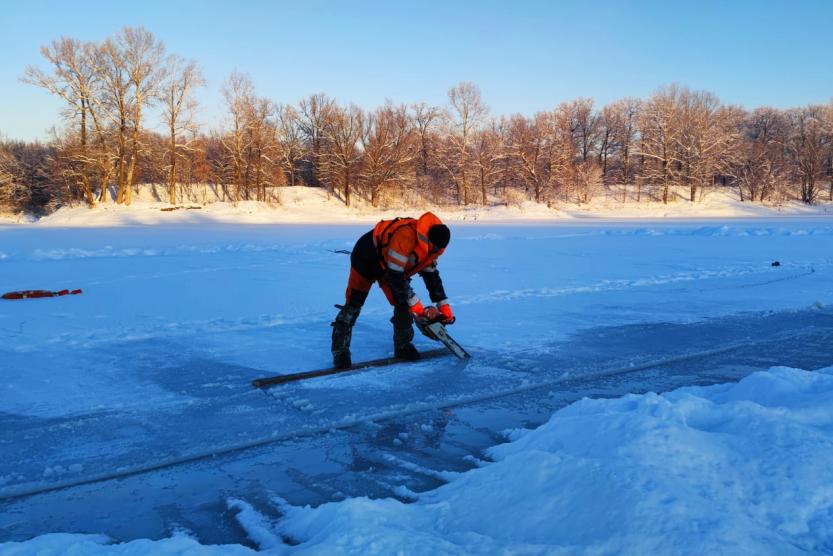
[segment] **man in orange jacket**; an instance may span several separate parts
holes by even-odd
[[[449,243],[450,231],[435,214],[427,212],[417,219],[403,218],[381,221],[357,241],[351,253],[351,266],[346,293],[346,301],[332,324],[332,351],[335,368],[351,367],[350,345],[353,327],[373,283],[377,282],[394,308],[393,323],[394,356],[408,360],[418,360],[420,355],[412,343],[414,333],[412,325],[414,318],[433,320],[439,318],[444,324],[452,324],[455,319],[447,298],[437,267],[437,260]],[[431,300],[437,306],[425,308],[410,286],[410,279],[417,273],[423,278]]]

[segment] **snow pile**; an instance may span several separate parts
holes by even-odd
[[[550,421],[537,429],[510,432],[511,442],[491,448],[487,454],[495,461],[454,477],[443,487],[421,494],[412,505],[393,500],[350,499],[313,508],[291,507],[279,499],[272,500],[283,516],[274,523],[240,499],[228,502],[252,540],[267,553],[287,554],[421,554],[570,553],[631,554],[672,553],[786,554],[833,551],[833,368],[815,372],[784,368],[755,373],[737,383],[681,389],[661,396],[652,393],[607,400],[585,399],[555,413]],[[61,553],[139,554],[146,553],[186,554],[247,553],[244,547],[202,547],[182,534],[154,543],[143,540],[109,546],[101,536],[45,535],[27,542],[0,545],[2,554]],[[301,543],[296,546],[283,545],[283,540]]]
[[[523,553],[555,550],[609,553],[785,553],[833,548],[833,458],[833,375],[781,368],[749,376],[738,384],[684,389],[665,395],[631,395],[615,400],[584,400],[556,413],[549,422],[536,430],[512,432],[512,443],[491,448],[489,455],[497,461],[467,474],[432,492],[422,494],[416,504],[355,499],[311,509],[290,509],[278,529],[293,539],[338,546],[389,553],[405,546],[419,546],[414,552]],[[362,538],[362,548],[351,544]]]
[[[833,204],[823,200],[812,206],[796,201],[788,201],[778,204],[741,202],[738,198],[736,190],[715,189],[695,202],[691,202],[679,189],[668,204],[650,200],[641,202],[630,200],[625,203],[609,196],[598,196],[588,204],[578,205],[566,203],[559,207],[568,217],[649,218],[691,218],[706,217],[710,218],[737,217],[749,218],[794,215],[825,215],[833,213]]]
[[[6,213],[0,212],[0,225],[13,224],[25,224],[34,222],[38,219],[30,215],[24,214],[16,214]]]
[[[205,546],[183,533],[176,533],[168,539],[153,541],[143,539],[121,544],[112,544],[108,537],[101,535],[70,534],[54,533],[44,535],[23,543],[12,543],[0,544],[0,553],[4,556],[83,556],[92,555],[125,556],[175,555],[190,556],[234,556],[253,555],[257,552],[240,545],[221,545]]]

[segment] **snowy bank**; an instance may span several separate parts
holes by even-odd
[[[587,219],[642,219],[759,218],[833,215],[833,204],[825,202],[812,207],[796,202],[776,206],[740,202],[731,191],[712,191],[703,200],[693,203],[677,195],[669,205],[656,202],[623,202],[601,195],[588,204],[560,203],[552,207],[527,201],[515,204],[484,207],[434,206],[418,201],[396,209],[376,209],[359,198],[350,209],[322,188],[299,187],[283,187],[275,194],[279,202],[269,203],[242,201],[235,204],[228,202],[186,202],[176,207],[160,201],[147,191],[138,195],[130,207],[108,202],[89,209],[85,206],[65,207],[39,220],[18,216],[0,216],[0,224],[25,224],[33,222],[43,226],[105,226],[171,224],[211,222],[248,224],[313,223],[343,224],[370,223],[381,219],[433,210],[450,222],[559,222]]]
[[[416,495],[415,503],[357,498],[311,507],[291,507],[279,498],[272,501],[281,518],[271,519],[240,499],[228,501],[253,542],[269,554],[494,554],[498,553],[691,554],[719,553],[757,554],[828,553],[833,549],[833,372],[833,367],[815,372],[780,367],[752,374],[737,383],[706,387],[689,387],[665,394],[628,395],[618,399],[584,399],[557,412],[541,428],[509,432],[510,442],[489,449],[490,462],[464,474],[449,474],[449,482],[435,490]],[[180,532],[167,540],[110,544],[100,535],[45,535],[26,542],[0,545],[2,554],[247,554],[249,550],[241,546],[202,546]]]

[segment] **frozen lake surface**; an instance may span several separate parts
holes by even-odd
[[[120,541],[164,538],[183,528],[202,542],[254,545],[227,502],[240,498],[271,520],[281,516],[269,499],[276,496],[298,507],[362,496],[406,499],[444,484],[453,473],[474,469],[492,446],[506,441],[505,430],[544,424],[556,410],[584,397],[609,397],[734,381],[777,365],[811,370],[833,365],[833,250],[833,226],[827,217],[770,220],[572,223],[568,225],[453,225],[451,245],[439,264],[458,322],[449,330],[474,356],[467,364],[448,358],[257,390],[248,385],[254,377],[328,367],[331,306],[342,301],[349,261],[342,254],[368,226],[244,225],[125,226],[110,228],[0,228],[0,290],[83,288],[83,295],[50,299],[0,302],[0,358],[4,383],[0,393],[0,542],[24,540],[50,531],[102,533]],[[354,361],[391,354],[390,309],[378,289],[373,291],[353,333]],[[423,337],[417,347],[435,347]]]

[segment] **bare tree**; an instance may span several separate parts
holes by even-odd
[[[90,207],[95,203],[89,172],[88,137],[88,118],[92,109],[94,90],[97,78],[94,64],[89,52],[92,45],[70,38],[65,37],[54,41],[50,45],[41,47],[41,54],[51,65],[51,73],[47,73],[40,69],[32,66],[26,68],[23,81],[43,88],[49,92],[63,99],[69,105],[65,116],[70,120],[78,120],[78,149],[71,148],[69,152],[72,170],[77,176],[82,196]]]
[[[633,165],[631,161],[631,157],[637,140],[639,115],[642,109],[642,101],[635,98],[628,97],[619,101],[614,105],[616,110],[619,114],[618,120],[620,124],[615,140],[619,147],[621,164],[621,177],[623,185],[623,201],[626,201],[627,191],[627,186],[631,183],[633,172]]]
[[[448,122],[445,156],[441,158],[441,162],[455,185],[455,196],[458,204],[468,204],[468,190],[471,171],[470,149],[474,136],[488,114],[488,107],[482,102],[480,90],[474,83],[462,82],[456,86],[451,88],[448,93],[449,101],[453,112]]]
[[[817,201],[820,190],[819,181],[824,171],[824,163],[829,150],[829,144],[831,140],[826,123],[825,107],[817,105],[788,111],[787,116],[791,126],[791,133],[787,143],[787,149],[794,167],[796,178],[799,182],[801,199],[804,203],[813,204]]]
[[[0,143],[0,210],[18,211],[27,204],[28,200],[27,190],[23,185],[21,177],[22,172],[17,161],[14,157],[6,148],[4,144]]]
[[[681,182],[689,188],[689,199],[692,203],[698,199],[697,193],[712,183],[714,176],[727,173],[733,162],[734,145],[739,141],[740,118],[736,116],[737,112],[727,107],[721,107],[717,97],[710,93],[701,91],[694,92],[682,87],[679,91],[675,113],[678,132],[675,136],[676,159],[679,161]]]
[[[118,109],[113,108],[119,104],[111,101],[118,97],[116,83],[108,82],[108,57],[105,46],[88,43],[84,53],[95,70],[96,77],[91,106],[89,112],[93,125],[93,140],[91,152],[91,162],[98,176],[99,190],[97,202],[105,202],[113,173],[116,169],[119,158],[119,152],[123,155],[125,151],[119,151],[118,145],[124,146],[126,126],[120,126],[118,136],[122,141],[117,141],[114,131],[117,121],[126,122],[126,113],[122,113],[123,118],[117,117]],[[126,84],[121,91],[126,94]],[[125,103],[121,105],[126,107]]]
[[[186,61],[176,56],[171,56],[168,61],[168,67],[165,80],[162,86],[164,110],[163,117],[169,131],[168,154],[168,199],[171,204],[177,204],[176,184],[177,180],[177,163],[183,152],[191,149],[198,127],[194,119],[197,104],[192,94],[194,89],[205,84],[200,70],[195,61]]]
[[[580,98],[566,105],[566,109],[569,115],[571,122],[571,127],[575,144],[582,161],[588,160],[597,146],[600,132],[599,117],[593,110],[594,103],[592,99],[584,98]]]
[[[561,103],[553,113],[552,140],[552,151],[549,162],[552,182],[557,189],[562,193],[565,201],[571,197],[579,194],[576,190],[577,182],[576,178],[577,164],[583,160],[583,156],[577,142],[576,103]]]
[[[247,184],[254,182],[255,194],[255,199],[259,201],[266,201],[266,187],[273,185],[273,174],[271,167],[276,158],[277,142],[276,129],[272,120],[276,110],[275,104],[270,100],[263,98],[251,97],[246,107],[246,117],[247,121],[246,130],[249,136],[246,157],[246,176],[244,180]]]
[[[502,119],[498,121],[492,120],[490,124],[477,132],[474,139],[473,158],[475,173],[475,179],[480,190],[481,202],[484,206],[488,204],[487,190],[494,187],[501,172],[501,165],[504,159],[504,135],[507,125],[506,120]]]
[[[355,179],[361,157],[359,142],[364,130],[364,112],[356,106],[351,104],[347,109],[335,107],[330,110],[330,116],[326,121],[322,144],[322,156],[325,162],[324,168],[326,181],[329,185],[331,190],[340,194],[347,207],[351,206],[351,193],[356,184]]]
[[[289,105],[281,105],[276,108],[277,122],[276,120],[278,149],[280,164],[290,186],[295,186],[300,162],[304,159],[305,154],[303,142],[303,134],[300,121],[300,116],[296,109]]]
[[[833,202],[833,99],[827,107],[827,121],[828,141],[830,146],[829,150],[828,159],[829,189],[829,200]]]
[[[319,185],[319,173],[321,162],[320,158],[324,134],[330,115],[335,107],[335,102],[323,93],[317,93],[301,101],[299,106],[301,117],[299,121],[301,129],[309,145],[307,163],[307,184],[315,186]]]
[[[602,180],[605,181],[608,176],[608,166],[609,160],[617,151],[620,147],[618,141],[621,136],[621,130],[624,125],[623,119],[624,115],[619,105],[613,104],[604,107],[598,118],[598,135],[599,139],[598,150],[598,163],[602,170]]]
[[[96,103],[104,115],[115,128],[115,160],[117,176],[117,188],[116,201],[119,205],[124,202],[126,195],[127,136],[130,115],[133,111],[132,100],[129,95],[130,83],[124,60],[119,47],[114,40],[107,38],[99,49],[97,70],[102,82],[102,94],[96,98]]]
[[[645,105],[639,119],[639,126],[641,133],[640,149],[637,153],[645,159],[642,169],[642,178],[650,183],[657,184],[662,188],[662,203],[668,203],[671,185],[679,181],[679,163],[677,146],[680,139],[681,127],[679,123],[678,106],[682,92],[676,85],[660,88]]]
[[[363,150],[363,161],[361,175],[368,187],[371,204],[377,207],[379,194],[386,185],[403,185],[412,173],[411,164],[415,157],[415,144],[411,119],[404,105],[395,106],[389,103],[383,107],[368,115],[365,121],[365,129],[361,139]]]
[[[520,115],[513,116],[509,122],[507,149],[517,168],[521,183],[523,183],[529,197],[539,203],[544,201],[550,188],[554,177],[553,167],[555,143],[555,119],[553,113],[537,113],[531,121]]]
[[[414,126],[418,137],[419,149],[419,161],[418,170],[419,174],[424,175],[428,174],[429,160],[433,148],[431,144],[431,139],[434,132],[436,124],[442,116],[442,111],[439,107],[430,106],[425,103],[419,103],[412,106]]]
[[[769,108],[760,108],[746,116],[744,128],[744,140],[738,155],[738,185],[741,201],[762,202],[771,199],[778,189],[789,180],[785,150],[787,138],[787,121],[780,111]]]
[[[232,173],[232,180],[235,186],[232,198],[235,203],[240,202],[243,190],[249,185],[244,182],[245,160],[251,137],[247,129],[249,123],[248,110],[254,96],[254,88],[248,75],[234,71],[223,85],[222,91],[227,107],[230,124],[230,130],[222,136],[222,143],[230,160],[230,165]]]
[[[126,74],[131,85],[132,107],[131,121],[132,125],[131,142],[131,152],[127,170],[124,201],[128,206],[131,202],[132,188],[136,164],[142,152],[141,136],[143,108],[152,104],[159,96],[159,88],[165,76],[165,68],[163,64],[165,53],[164,44],[156,39],[153,34],[142,27],[133,28],[126,27],[115,36]]]
[[[55,143],[49,144],[0,141],[0,206],[15,212],[27,211],[35,213],[48,212],[65,203],[72,201],[72,189],[76,183],[74,174],[67,172],[65,166],[57,164]],[[70,141],[76,145],[77,136]]]
[[[595,160],[589,159],[576,162],[571,172],[574,183],[573,188],[576,195],[576,201],[578,204],[589,203],[602,186],[603,180],[602,170]]]

